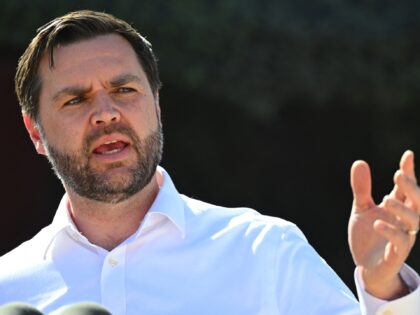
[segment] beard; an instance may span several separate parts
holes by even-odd
[[[104,128],[98,130],[87,136],[81,150],[74,152],[64,152],[49,144],[44,134],[41,129],[43,141],[46,148],[48,158],[56,175],[60,178],[64,185],[73,189],[78,195],[89,199],[106,203],[111,203],[115,204],[124,201],[143,189],[151,180],[162,157],[163,145],[163,135],[160,122],[155,130],[145,138],[141,140],[132,129],[125,125],[121,124],[110,125]],[[131,166],[125,166],[124,162],[117,162],[108,164],[105,170],[97,170],[90,165],[90,150],[92,143],[100,137],[115,132],[128,136],[132,143],[130,148],[134,149],[136,157],[135,161]],[[128,170],[122,174],[117,175],[113,175],[112,169],[124,167]]]

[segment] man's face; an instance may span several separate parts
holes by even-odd
[[[47,155],[57,174],[62,180],[66,188],[74,191],[80,196],[99,201],[116,203],[126,199],[142,189],[149,183],[161,158],[162,148],[162,138],[158,97],[153,95],[146,76],[133,49],[125,39],[115,33],[58,47],[54,51],[54,68],[49,68],[47,55],[42,58],[39,69],[42,85],[39,102],[39,118],[38,124],[24,114],[25,124],[39,153]]]

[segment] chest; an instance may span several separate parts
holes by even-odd
[[[164,314],[244,314],[257,314],[271,303],[267,297],[274,295],[268,294],[267,271],[271,267],[264,264],[272,260],[262,255],[255,255],[248,246],[229,244],[220,245],[212,240],[198,240],[197,243],[185,244],[181,242],[167,242],[159,244],[136,243],[122,247],[103,256],[87,253],[78,249],[69,250],[54,261],[55,273],[61,276],[55,280],[55,292],[45,292],[52,297],[45,304],[45,312],[51,311],[62,305],[88,300],[102,304],[115,315]]]

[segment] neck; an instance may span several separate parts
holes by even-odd
[[[159,189],[157,174],[155,174],[150,183],[139,192],[127,199],[116,204],[105,203],[85,198],[78,195],[73,191],[65,186],[69,199],[69,203],[68,207],[72,218],[79,231],[92,243],[110,251],[132,235],[138,228],[145,215],[155,199],[158,193]]]

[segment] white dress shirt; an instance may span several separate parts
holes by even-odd
[[[418,314],[420,309],[419,277],[406,266],[401,273],[414,290],[409,296],[390,302],[381,301],[364,293],[363,284],[357,284],[363,304],[361,308],[352,294],[333,271],[308,243],[301,231],[293,224],[281,219],[262,215],[252,209],[242,208],[229,209],[212,205],[180,195],[176,190],[168,174],[160,166],[157,171],[163,175],[163,183],[155,200],[136,232],[111,252],[90,243],[76,228],[69,215],[67,207],[67,195],[63,197],[52,223],[41,231],[32,239],[0,258],[0,304],[15,301],[31,303],[45,313],[50,313],[66,305],[82,301],[99,302],[115,315],[199,315],[304,315],[317,314],[321,315],[338,314],[342,315],[365,314]]]

